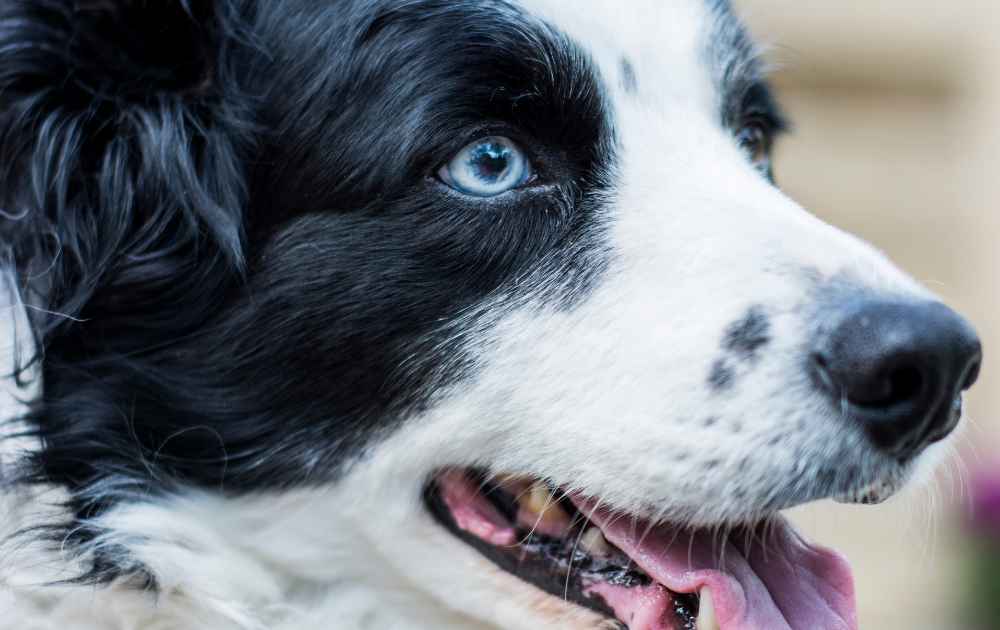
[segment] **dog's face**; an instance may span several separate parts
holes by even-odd
[[[54,200],[28,185],[7,200],[52,219],[83,211],[101,230],[59,239],[80,249],[75,259],[32,263],[70,266],[58,278],[97,278],[74,311],[61,291],[47,306],[83,321],[52,327],[47,341],[46,398],[35,419],[47,447],[35,460],[44,477],[80,493],[78,518],[108,527],[120,498],[91,491],[110,477],[127,487],[218,487],[251,494],[299,486],[326,487],[339,515],[389,568],[450,609],[501,627],[601,625],[616,619],[634,630],[721,625],[722,629],[854,627],[849,574],[837,558],[800,542],[772,515],[795,504],[832,497],[855,501],[885,498],[938,451],[959,418],[960,394],[975,378],[980,351],[972,329],[870,247],[814,218],[786,197],[773,182],[769,150],[783,124],[751,44],[725,2],[701,0],[569,3],[563,0],[347,1],[226,4],[208,33],[168,12],[199,45],[196,60],[142,88],[131,83],[101,101],[113,73],[87,84],[82,112],[114,112],[121,129],[109,133],[80,117],[77,160],[93,175]],[[102,34],[115,19],[145,21],[129,2],[83,8],[84,26]],[[127,212],[103,259],[83,245]],[[23,161],[54,146],[7,145],[23,174],[38,166]],[[193,209],[191,231],[170,214],[187,198],[219,207]],[[58,21],[31,2],[19,2],[9,15]],[[45,99],[25,105],[40,122],[59,115]],[[238,246],[248,262],[238,274],[224,264]],[[152,65],[130,42],[128,60]],[[23,76],[17,93],[34,94]]]

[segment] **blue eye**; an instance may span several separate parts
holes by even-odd
[[[437,173],[443,182],[462,193],[478,197],[494,197],[522,185],[531,179],[532,174],[531,165],[521,149],[508,138],[496,136],[478,140],[466,146],[447,164]]]

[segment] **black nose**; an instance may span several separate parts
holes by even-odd
[[[972,386],[978,376],[982,355],[980,342],[975,331],[967,321],[946,306],[935,302],[907,302],[864,299],[838,306],[832,325],[817,340],[812,358],[815,376],[847,417],[862,424],[873,442],[882,450],[904,460],[914,456],[927,446],[943,439],[953,431],[961,417],[961,392]]]

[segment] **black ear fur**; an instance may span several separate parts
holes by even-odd
[[[59,484],[71,491],[68,507],[78,522],[52,525],[55,537],[84,539],[95,534],[84,523],[103,507],[115,472],[103,466],[105,452],[138,448],[100,430],[125,418],[134,393],[123,383],[135,372],[158,378],[157,365],[146,355],[192,333],[213,315],[229,290],[243,281],[243,216],[246,199],[244,165],[251,147],[252,115],[242,94],[233,58],[248,59],[250,46],[238,35],[246,17],[238,0],[0,0],[0,271],[13,281],[13,294],[26,305],[37,350],[18,365],[18,377],[42,358],[43,393],[21,420],[43,447],[22,460],[19,472],[3,482]],[[97,558],[91,576],[105,572]]]
[[[217,27],[211,3],[197,0],[111,0],[39,1],[9,0],[8,12],[23,16],[22,31],[11,35],[33,43],[29,49],[15,49],[12,67],[16,74],[15,81],[23,81],[27,88],[58,88],[64,99],[68,97],[87,107],[94,99],[131,102],[146,102],[160,95],[205,91],[210,87],[214,60],[213,50]]]
[[[226,64],[238,42],[236,3],[189,0],[4,0],[0,5],[0,217],[0,237],[7,264],[13,267],[44,351],[58,332],[100,313],[101,328],[132,323],[163,301],[157,292],[181,296],[196,262],[204,269],[222,265],[238,271],[241,265],[242,211],[245,196],[241,162],[246,115],[234,104],[235,78]]]

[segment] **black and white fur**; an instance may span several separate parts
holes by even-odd
[[[40,392],[8,425],[0,628],[165,628],[208,629],[597,628],[606,622],[501,573],[433,522],[420,499],[429,476],[445,465],[524,472],[582,489],[620,509],[704,526],[740,522],[812,499],[852,492],[851,479],[901,480],[910,474],[841,422],[802,369],[801,356],[823,296],[848,289],[911,296],[928,295],[872,248],[810,216],[783,194],[736,140],[747,116],[763,117],[770,133],[781,126],[754,48],[723,0],[350,0],[5,0],[0,10],[0,224],[10,297],[24,307],[17,377]],[[488,200],[468,198],[435,181],[433,172],[463,146],[488,132],[521,141],[536,164],[542,183]]]

